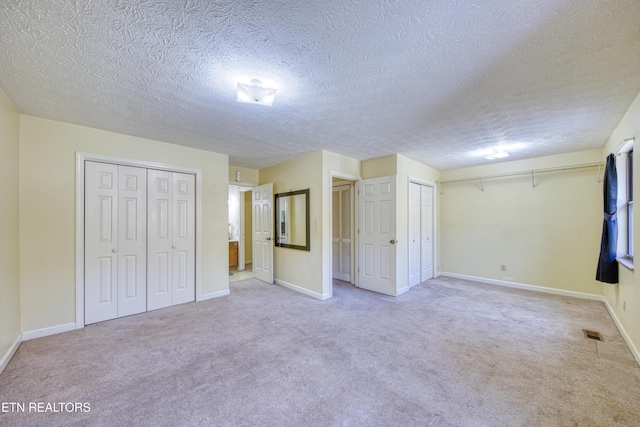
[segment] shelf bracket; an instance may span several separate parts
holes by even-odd
[[[598,170],[596,178],[596,184],[599,184],[601,182],[600,179],[600,173],[602,166],[602,164],[599,164],[598,166]]]
[[[482,183],[482,178],[478,178],[480,186],[482,192],[484,192],[483,181]]]
[[[436,181],[436,186],[439,193],[440,194],[442,195],[443,193],[443,188],[440,182],[438,181]]]
[[[531,171],[532,187],[534,190],[535,188],[535,182],[534,175],[534,171]]]

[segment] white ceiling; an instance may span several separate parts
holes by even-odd
[[[47,0],[4,0],[0,5],[0,85],[21,113],[225,153],[233,165],[260,168],[322,148],[362,160],[397,152],[440,170],[489,163],[481,154],[500,146],[511,153],[510,160],[602,147],[640,90],[640,0],[329,0],[325,1],[265,0]],[[273,108],[236,102],[237,78],[272,80],[278,89]]]

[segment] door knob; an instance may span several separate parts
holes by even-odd
[[[176,245],[172,245],[172,248],[175,249],[176,247]]]
[[[117,249],[115,248],[113,248],[112,251],[113,253],[117,253]]]
[[[391,242],[389,243],[393,244],[397,243],[397,241],[393,239],[389,241]]]
[[[267,237],[266,240],[269,241],[271,240],[271,237]]]

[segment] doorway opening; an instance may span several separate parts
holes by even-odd
[[[332,175],[331,224],[332,242],[331,246],[332,296],[335,287],[356,286],[356,236],[357,232],[356,223],[356,186],[357,178]]]
[[[229,283],[252,278],[253,278],[252,259],[252,210],[251,206],[252,200],[252,187],[246,187],[235,185],[229,185],[228,208],[228,228],[229,250]]]

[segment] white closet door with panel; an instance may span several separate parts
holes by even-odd
[[[110,319],[116,318],[118,309],[117,298],[117,243],[118,165],[90,162],[85,162],[85,323],[90,324]]]
[[[147,212],[146,205],[147,175],[145,169],[136,167],[118,166],[119,173],[118,196],[118,296],[118,317],[140,313],[146,311],[146,271],[147,259],[146,255],[147,235]]]
[[[195,300],[194,283],[195,220],[194,175],[184,174],[148,169],[148,245],[147,310],[153,310]]]
[[[86,161],[85,166],[85,324],[89,324],[146,311],[146,169]]]
[[[421,256],[421,276],[420,281],[422,282],[434,277],[433,266],[434,241],[433,236],[433,187],[425,185],[421,185],[421,221],[421,241],[422,245]]]
[[[433,228],[433,187],[426,185],[413,182],[409,182],[409,221],[408,225],[409,229],[409,257],[408,261],[409,273],[409,287],[433,278],[433,255],[434,251]]]
[[[194,301],[195,297],[195,181],[194,175],[178,173],[173,173],[173,241],[172,245],[173,255],[173,305]]]
[[[409,236],[408,249],[409,287],[412,287],[421,282],[421,219],[421,185],[411,182],[409,184],[409,220],[408,224],[409,228],[408,238]]]
[[[154,310],[172,305],[173,253],[172,247],[173,225],[172,217],[173,213],[172,208],[173,174],[170,172],[148,169],[148,255],[147,304],[148,310]]]

